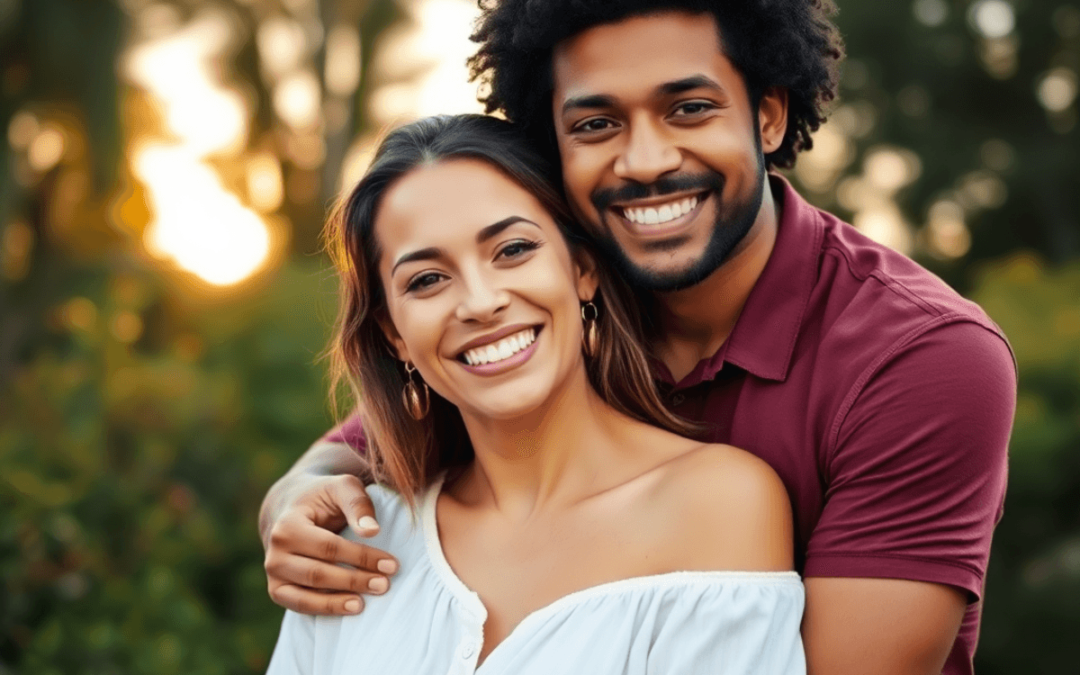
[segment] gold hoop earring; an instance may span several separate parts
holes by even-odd
[[[599,333],[598,324],[599,312],[597,307],[592,301],[584,303],[581,307],[581,312],[583,323],[583,332],[582,336],[583,348],[585,355],[591,358],[596,356],[599,346]],[[586,311],[591,309],[591,312]]]
[[[403,403],[406,410],[414,419],[419,421],[425,417],[429,411],[430,403],[429,388],[421,379],[419,388],[414,378],[415,368],[408,360],[405,364],[406,376],[406,383],[403,390]]]

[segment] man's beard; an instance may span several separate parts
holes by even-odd
[[[721,196],[725,182],[724,176],[716,172],[660,179],[650,185],[632,184],[621,188],[598,190],[592,196],[593,203],[602,219],[612,203],[690,191],[708,191],[715,197],[716,215],[709,241],[701,256],[683,269],[663,272],[636,265],[625,253],[607,227],[593,232],[596,245],[627,283],[638,289],[657,292],[679,291],[697,285],[722,266],[754,225],[762,204],[766,173],[759,145],[753,193],[746,200],[734,201],[725,209]],[[670,250],[686,243],[685,236],[648,245],[653,250]]]

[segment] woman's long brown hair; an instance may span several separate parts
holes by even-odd
[[[336,392],[346,381],[363,423],[367,455],[374,477],[399,491],[410,504],[441,470],[466,464],[474,457],[470,441],[458,409],[432,391],[430,412],[423,420],[414,420],[402,405],[402,392],[406,382],[404,370],[378,322],[389,319],[384,291],[378,271],[381,252],[374,225],[382,196],[396,181],[418,167],[456,159],[479,159],[498,169],[538,199],[558,225],[575,256],[590,255],[598,267],[599,347],[597,355],[586,359],[589,381],[606,403],[628,416],[685,435],[694,435],[698,428],[667,411],[658,395],[643,342],[643,318],[633,293],[593,254],[585,236],[570,227],[572,219],[555,186],[559,178],[508,122],[476,114],[425,118],[391,132],[379,146],[370,169],[330,218],[324,236],[340,275],[341,297],[336,332],[331,344],[331,399],[338,411]]]

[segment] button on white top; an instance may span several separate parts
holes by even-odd
[[[470,640],[463,643],[461,647],[461,654],[462,658],[467,659],[471,659],[476,653],[476,646],[474,642]]]

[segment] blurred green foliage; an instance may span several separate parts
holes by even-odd
[[[978,659],[981,673],[1061,673],[1074,671],[1080,654],[1075,638],[1080,632],[1080,391],[1080,265],[1076,262],[1051,270],[1033,255],[1019,255],[982,266],[971,297],[982,305],[1010,337],[1021,375],[1016,415],[1010,449],[1010,473],[1005,515],[995,534]]]
[[[392,0],[317,2],[322,19],[360,21],[365,64],[350,123],[328,142],[320,197],[281,207],[293,224],[291,248],[282,264],[234,290],[207,289],[155,265],[139,252],[137,238],[110,225],[107,211],[127,172],[120,158],[124,87],[115,78],[127,20],[120,8],[147,5],[139,0],[0,0],[0,125],[5,131],[18,110],[59,111],[83,137],[83,152],[40,175],[28,171],[25,158],[0,141],[0,675],[259,673],[264,669],[282,614],[267,598],[255,517],[266,489],[330,423],[320,356],[333,314],[335,286],[321,257],[311,255],[327,197],[334,189],[345,143],[369,127],[362,103],[373,90],[370,53],[401,10]],[[844,180],[864,174],[866,158],[882,146],[912,152],[919,162],[918,175],[892,196],[914,235],[913,256],[982,305],[1012,339],[1021,375],[1006,513],[995,538],[977,666],[980,675],[1073,672],[1080,655],[1080,378],[1080,180],[1075,97],[1062,111],[1047,111],[1037,96],[1048,72],[1080,72],[1080,9],[1058,0],[1016,0],[1013,32],[992,40],[978,34],[972,18],[979,2],[947,0],[883,3],[872,0],[837,0],[850,59],[843,73],[841,113],[826,125],[845,128],[846,144],[833,180],[815,183],[793,176],[813,201],[847,218],[858,215],[843,195]],[[927,245],[927,210],[940,198],[962,202],[972,247],[960,256],[939,256]],[[233,76],[254,91],[256,138],[274,133],[273,115],[250,34],[233,62]],[[205,5],[228,6],[250,28],[299,1],[167,0],[184,17]],[[83,168],[94,178],[64,219],[57,215],[64,181]],[[1004,190],[1004,200],[978,200],[975,179]]]
[[[257,507],[267,487],[329,424],[318,352],[334,309],[334,283],[317,264],[292,264],[250,297],[212,304],[194,298],[180,303],[156,275],[134,270],[122,273],[82,270],[71,281],[78,294],[54,310],[46,340],[5,385],[0,408],[0,669],[44,675],[67,673],[237,673],[263,670],[275,640],[280,614],[267,597],[256,528]],[[132,343],[129,323],[136,316],[148,317],[148,330]]]

